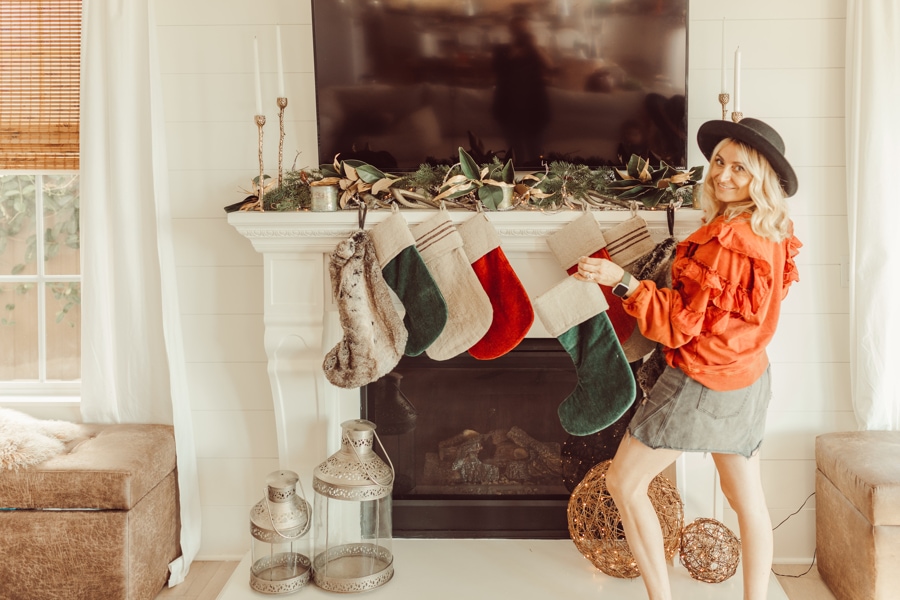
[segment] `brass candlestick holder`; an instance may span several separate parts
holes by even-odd
[[[265,188],[264,177],[263,143],[263,128],[267,118],[263,115],[255,115],[255,120],[258,130],[258,146],[259,168],[259,175],[257,193],[259,210],[263,210],[264,188]]]
[[[282,187],[283,177],[283,147],[285,135],[284,122],[284,112],[289,100],[285,97],[277,97],[277,105],[279,109],[279,126],[280,132],[278,152],[278,168],[277,183],[278,187]]]
[[[743,116],[743,113],[739,111],[733,111],[731,114],[732,121],[736,123],[742,120]]]
[[[727,93],[720,93],[718,96],[718,100],[722,107],[722,118],[724,121],[727,117],[727,106],[730,100],[730,95]]]

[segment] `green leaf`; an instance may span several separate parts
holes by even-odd
[[[321,164],[319,169],[323,177],[340,177],[340,173],[339,173],[334,169],[333,165],[327,164]]]
[[[481,180],[480,169],[472,157],[461,147],[459,147],[459,151],[460,167],[464,175],[471,180]]]
[[[357,167],[357,173],[362,180],[367,183],[374,183],[380,180],[388,178],[382,171],[368,164],[362,164]]]
[[[634,178],[638,178],[643,168],[644,161],[636,154],[632,154],[628,162],[627,167],[627,172],[630,176]]]
[[[487,185],[488,186],[483,186],[478,189],[478,196],[487,210],[497,210],[498,207],[503,198],[503,189],[497,186]]]
[[[501,172],[501,181],[511,184],[515,182],[515,172],[513,164],[512,159],[509,159],[504,166]]]
[[[649,208],[653,208],[657,206],[666,194],[667,193],[665,189],[660,190],[654,190],[652,193],[644,195],[641,199],[644,205]]]
[[[20,263],[15,265],[14,265],[11,271],[12,276],[13,275],[17,275],[19,274],[25,269],[26,265],[24,263]]]

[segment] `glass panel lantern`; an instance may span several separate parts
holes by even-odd
[[[250,585],[254,591],[270,594],[282,594],[297,591],[309,582],[311,563],[309,556],[309,531],[311,523],[311,508],[304,496],[296,493],[299,477],[294,471],[280,470],[269,474],[266,479],[267,488],[265,497],[252,508],[250,515],[250,527],[252,540]]]
[[[316,585],[328,591],[341,592],[361,592],[376,588],[388,582],[394,574],[392,550],[391,497],[394,475],[393,467],[385,463],[374,451],[375,424],[367,420],[357,419],[342,423],[341,448],[314,470],[313,484],[316,519],[313,576]]]

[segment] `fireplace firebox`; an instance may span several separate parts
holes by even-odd
[[[568,537],[566,509],[572,486],[566,445],[578,442],[561,427],[556,408],[575,387],[578,379],[571,359],[556,339],[525,339],[515,350],[497,359],[482,362],[465,353],[446,361],[435,361],[424,355],[403,358],[393,372],[361,389],[361,416],[377,424],[376,432],[396,472],[393,497],[393,534],[397,537],[456,538],[502,538],[559,539]]]

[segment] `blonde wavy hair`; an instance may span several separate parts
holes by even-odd
[[[710,156],[712,162],[723,147],[733,141],[737,149],[738,160],[744,165],[751,177],[750,186],[750,198],[747,202],[731,203],[724,203],[717,201],[715,193],[715,183],[712,177],[707,176],[702,187],[700,203],[706,223],[723,214],[727,221],[745,214],[750,214],[751,229],[758,235],[779,243],[790,235],[790,223],[785,193],[781,185],[779,177],[766,158],[753,148],[738,140],[724,137],[716,146]]]

